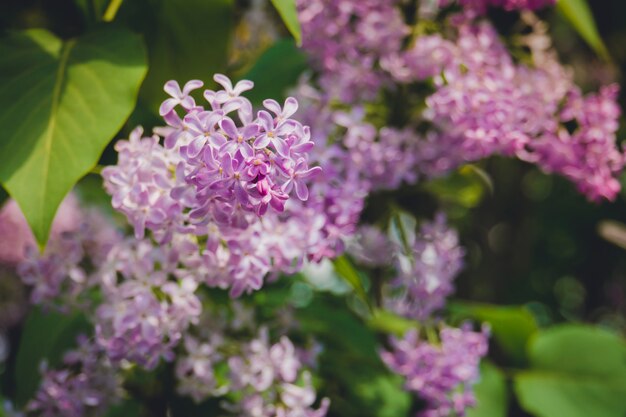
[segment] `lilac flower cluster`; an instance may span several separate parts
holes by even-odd
[[[316,394],[311,382],[309,372],[304,369],[309,355],[307,351],[296,348],[288,337],[283,335],[276,343],[271,343],[268,329],[262,326],[256,337],[250,338],[242,337],[242,324],[254,325],[249,316],[250,311],[238,304],[234,304],[235,316],[229,319],[212,316],[211,322],[200,337],[188,335],[185,339],[185,353],[179,356],[176,363],[176,374],[178,381],[178,392],[192,397],[195,401],[199,402],[211,397],[237,398],[237,402],[227,400],[223,405],[225,409],[238,416],[261,417],[279,416],[286,417],[325,417],[329,404],[328,399],[323,399],[318,408],[314,408]]]
[[[593,119],[582,122],[574,117],[570,109],[579,105],[581,94],[569,70],[560,65],[540,24],[528,21],[534,33],[519,38],[530,47],[532,65],[516,62],[490,23],[472,13],[457,14],[450,20],[452,37],[436,34],[414,36],[404,49],[402,24],[389,17],[376,26],[376,33],[396,33],[395,41],[388,41],[383,51],[372,54],[381,81],[358,91],[367,91],[366,96],[349,94],[358,78],[345,70],[346,80],[336,76],[332,65],[336,42],[358,53],[363,40],[343,44],[343,39],[359,39],[365,36],[359,29],[366,19],[359,12],[362,3],[344,0],[340,11],[327,12],[315,2],[301,8],[305,50],[321,62],[331,62],[320,66],[319,86],[322,91],[312,103],[314,110],[306,109],[319,119],[308,121],[316,132],[316,126],[327,124],[322,132],[343,149],[347,163],[373,188],[396,188],[401,182],[414,183],[420,174],[428,178],[443,175],[463,164],[498,154],[533,162],[546,171],[558,173],[573,181],[590,200],[614,199],[619,189],[616,176],[624,167],[623,153],[616,145],[615,131],[619,115],[614,86],[607,87],[598,95],[591,95],[584,100],[592,106]],[[415,108],[401,111],[411,116],[400,126],[391,126],[376,113],[368,114],[364,109],[379,108],[378,100],[384,90],[404,94],[405,102],[416,103]],[[515,9],[535,9],[554,2],[546,1],[461,1],[462,5],[481,14],[487,5]],[[425,106],[418,105],[422,99],[405,94],[415,85],[431,84],[435,91],[426,97]],[[398,6],[391,2],[384,2],[385,14],[401,17]],[[564,123],[576,119],[580,127],[573,134],[567,131]],[[331,88],[324,84],[326,79],[334,79],[338,86]],[[343,98],[335,91],[348,92]],[[345,104],[353,108],[345,111]]]
[[[116,246],[122,239],[120,233],[104,215],[95,209],[85,209],[81,210],[77,208],[72,210],[79,213],[75,230],[65,232],[49,242],[43,256],[34,246],[28,246],[25,251],[25,258],[17,265],[17,271],[23,282],[31,287],[31,301],[36,304],[41,304],[64,311],[73,308],[87,309],[91,302],[85,295],[88,289],[100,285],[100,279],[99,270],[112,248]]]
[[[327,212],[332,223],[332,216],[319,196],[321,190],[310,197],[309,184],[322,172],[319,166],[309,167],[310,153],[313,147],[309,128],[291,118],[299,106],[295,98],[288,98],[283,106],[272,100],[264,100],[265,110],[259,111],[254,119],[251,102],[239,95],[254,85],[245,79],[234,86],[227,77],[217,74],[214,79],[224,88],[218,91],[205,90],[204,97],[209,102],[209,110],[197,105],[190,93],[203,85],[198,81],[190,81],[182,89],[173,81],[166,84],[165,89],[171,96],[159,109],[168,126],[154,130],[165,138],[162,146],[159,137],[141,138],[142,130],[135,130],[128,141],[120,141],[116,146],[120,155],[118,164],[103,171],[107,191],[112,194],[114,207],[124,213],[135,228],[135,237],[142,238],[147,228],[158,242],[167,243],[179,235],[196,236],[206,241],[206,248],[199,248],[200,257],[198,265],[202,282],[215,287],[229,289],[233,297],[261,288],[267,275],[298,270],[306,258],[318,256],[328,246],[323,239],[334,239],[324,229],[326,223],[323,216]],[[182,119],[177,111],[182,110],[186,113]]]
[[[476,401],[471,387],[479,378],[479,362],[487,354],[489,332],[486,327],[480,332],[473,331],[468,326],[460,328],[443,327],[439,333],[440,343],[430,343],[421,339],[417,331],[410,331],[401,339],[391,339],[392,349],[381,353],[381,357],[390,369],[404,377],[406,389],[417,393],[426,403],[426,409],[417,414],[421,417],[447,417],[451,415],[463,416],[467,408],[475,405]]]
[[[626,162],[625,157],[615,146],[615,141],[620,111],[617,101],[619,89],[615,84],[602,89],[598,94],[593,94],[583,97],[577,89],[570,92],[566,103],[560,114],[562,121],[576,121],[577,129],[572,133],[563,127],[549,131],[532,143],[533,161],[547,171],[560,173],[578,185],[579,191],[593,200],[614,199],[621,187],[616,177],[622,170]]]
[[[393,311],[408,318],[422,321],[427,319],[435,312],[444,306],[447,298],[454,290],[453,282],[463,266],[464,249],[459,245],[459,238],[456,231],[448,227],[445,216],[440,212],[433,222],[425,222],[421,227],[420,231],[412,242],[407,242],[410,246],[410,253],[400,252],[397,257],[397,277],[391,281],[390,290],[391,295],[387,301],[387,307]]]
[[[35,415],[43,417],[55,417],[59,416],[76,417],[94,417],[103,415],[111,405],[116,403],[121,397],[121,381],[117,374],[115,369],[109,362],[99,347],[82,335],[78,340],[79,345],[77,349],[66,353],[63,362],[63,367],[58,370],[44,369],[41,384],[35,396],[26,406],[26,410],[29,415]]]
[[[366,0],[362,1],[346,0],[298,0],[298,13],[303,35],[303,46],[310,55],[315,66],[321,71],[320,84],[329,95],[347,102],[362,98],[375,98],[378,89],[388,81],[388,77],[378,66],[380,60],[391,51],[399,50],[409,30],[405,24],[400,10],[396,7],[397,1],[388,1]]]
[[[127,360],[138,364],[147,369],[154,369],[161,358],[170,361],[174,358],[173,348],[177,345],[190,325],[197,322],[202,309],[201,303],[195,294],[198,282],[194,269],[197,253],[197,247],[193,242],[176,237],[169,245],[154,246],[150,241],[130,239],[119,244],[112,249],[101,272],[102,288],[105,300],[96,310],[96,339],[113,362]]]

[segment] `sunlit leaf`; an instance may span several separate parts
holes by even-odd
[[[3,135],[0,141],[0,181],[12,197],[18,202],[38,241],[42,246],[47,240],[51,224],[59,205],[72,186],[96,164],[104,148],[119,130],[134,107],[138,90],[146,71],[145,54],[140,37],[124,29],[107,27],[64,42],[45,30],[34,30],[10,35],[0,42],[0,120],[3,127]]]

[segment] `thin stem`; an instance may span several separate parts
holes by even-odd
[[[119,9],[123,2],[123,0],[111,0],[105,11],[103,15],[103,21],[108,22],[109,22],[113,21]]]

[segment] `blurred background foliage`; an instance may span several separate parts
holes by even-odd
[[[433,196],[437,196],[460,231],[467,252],[467,267],[457,282],[457,300],[471,300],[475,303],[453,303],[449,310],[460,320],[466,317],[491,321],[496,342],[495,359],[506,356],[505,364],[522,364],[539,368],[556,339],[566,344],[589,339],[589,354],[602,355],[616,343],[608,333],[569,334],[567,328],[553,331],[532,340],[529,353],[525,348],[536,328],[572,321],[594,322],[619,333],[626,332],[626,206],[626,191],[614,203],[590,204],[565,179],[544,174],[523,162],[493,157],[473,167],[467,167],[447,179],[396,194],[371,196],[364,217],[378,209],[381,199],[394,198],[397,206],[412,213],[431,214],[436,208]],[[161,85],[171,78],[183,82],[194,77],[208,82],[214,72],[222,72],[234,78],[250,78],[257,82],[253,102],[269,96],[279,98],[306,68],[306,61],[270,1],[244,0],[128,0],[122,3],[113,24],[128,27],[142,36],[148,51],[149,70],[133,113],[116,138],[126,137],[134,126],[141,123],[147,130],[159,124],[156,109],[165,96]],[[345,351],[345,355],[321,361],[326,383],[322,393],[332,395],[334,415],[349,416],[354,415],[401,416],[412,406],[407,395],[398,390],[400,383],[391,376],[382,378],[376,353],[377,339],[355,315],[342,310],[346,303],[325,295],[314,295],[309,281],[301,277],[270,294],[259,293],[254,300],[269,310],[286,301],[300,308],[299,317],[304,326],[320,334],[324,344]],[[610,58],[608,62],[583,43],[579,35],[560,14],[548,10],[541,16],[547,19],[561,59],[576,69],[576,82],[588,91],[613,81],[622,82],[626,64],[626,1],[589,1]],[[3,0],[0,4],[0,33],[32,28],[46,28],[64,40],[78,36],[102,24],[101,17],[109,4],[107,0]],[[498,416],[506,401],[504,379],[499,370],[486,363],[483,380],[490,381],[478,388],[480,398],[491,398],[480,412],[470,412],[470,417]],[[518,399],[513,402],[509,415],[524,415],[533,408],[523,404],[529,389],[541,387],[530,374],[515,382]],[[403,326],[392,319],[374,317],[369,325],[393,331]],[[510,14],[495,12],[490,16],[504,33],[512,22]],[[114,164],[113,140],[101,157],[100,165]],[[357,311],[365,309],[355,295],[346,302]],[[15,396],[11,378],[3,378],[4,391]],[[340,281],[329,286],[336,294],[347,291]],[[512,306],[509,310],[495,309],[475,302]],[[88,176],[86,190],[94,189],[94,176]],[[608,338],[602,346],[594,345],[593,339]],[[621,91],[621,105],[626,109],[626,91]],[[21,339],[21,329],[15,329],[12,339]],[[626,138],[625,122],[618,137]],[[110,415],[127,415],[124,411],[114,410]],[[47,326],[39,322],[36,329],[35,333]],[[46,356],[34,351],[29,358]],[[542,387],[546,393],[555,387]]]

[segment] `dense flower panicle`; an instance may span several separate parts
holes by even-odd
[[[347,150],[346,154],[348,159],[345,163],[352,170],[359,172],[364,181],[367,181],[372,189],[395,189],[404,182],[413,184],[417,179],[416,164],[417,160],[416,151],[417,136],[408,128],[402,130],[390,127],[385,127],[378,129],[373,125],[364,121],[364,109],[355,106],[350,114],[339,111],[334,114],[334,123],[346,129],[346,133],[342,135],[342,144]]]
[[[71,308],[87,308],[91,302],[88,297],[84,297],[85,293],[89,288],[99,286],[101,282],[99,269],[111,249],[122,240],[121,235],[109,219],[95,209],[82,209],[76,225],[77,229],[64,233],[48,243],[46,251],[43,255],[34,247],[29,247],[26,252],[26,258],[17,266],[17,272],[24,283],[32,287],[31,296],[31,301],[36,304],[42,304],[64,310]]]
[[[626,162],[624,154],[616,148],[616,133],[619,124],[620,110],[617,100],[619,89],[617,85],[605,87],[598,93],[584,97],[577,91],[571,92],[561,113],[561,117],[564,122],[575,121],[578,129],[571,133],[564,127],[546,133],[532,143],[533,161],[546,171],[559,173],[577,184],[579,191],[592,200],[598,201],[603,199],[614,200],[621,189],[617,176],[622,170]]]
[[[198,331],[205,333],[197,336],[185,335],[184,353],[177,358],[176,369],[179,393],[190,396],[197,402],[230,393],[239,399],[234,403],[225,401],[222,406],[236,416],[262,417],[278,416],[293,417],[324,417],[328,406],[328,400],[324,398],[318,408],[313,407],[316,401],[316,393],[311,384],[309,372],[304,370],[316,353],[296,347],[286,335],[281,336],[276,343],[271,343],[268,329],[262,326],[257,334],[254,312],[243,305],[235,302],[231,315],[214,314],[202,318],[209,320],[206,328],[203,322],[198,327]],[[251,329],[257,336],[251,337],[246,334]]]
[[[313,64],[321,71],[320,80],[321,87],[331,96],[349,102],[362,98],[374,98],[379,88],[388,81],[388,76],[378,68],[378,62],[388,54],[401,48],[403,40],[409,31],[403,20],[401,12],[396,6],[397,1],[387,1],[367,0],[363,1],[345,0],[319,0],[309,1],[303,0],[297,2],[303,37],[303,47],[313,59]]]
[[[75,417],[97,417],[106,412],[111,405],[116,403],[121,397],[121,379],[117,376],[115,368],[108,361],[99,347],[82,335],[78,340],[80,345],[77,350],[71,351],[66,354],[63,361],[63,368],[56,370],[44,370],[40,387],[35,396],[27,405],[26,410],[29,415],[35,415],[45,417],[56,417],[60,416]]]
[[[143,129],[139,127],[133,130],[128,141],[123,140],[116,143],[115,148],[118,153],[118,161],[117,165],[107,167],[102,171],[105,187],[112,196],[112,204],[115,209],[125,214],[134,229],[136,239],[143,239],[146,228],[163,235],[161,240],[167,240],[171,237],[172,231],[182,227],[183,223],[182,215],[183,205],[171,196],[172,191],[176,185],[175,170],[181,159],[176,152],[167,150],[160,145],[158,136],[142,137]]]
[[[624,168],[624,157],[616,145],[615,133],[618,123],[617,86],[606,87],[598,94],[584,99],[573,82],[571,72],[558,63],[545,34],[535,33],[526,38],[535,62],[533,67],[515,63],[493,27],[487,23],[460,22],[456,43],[437,35],[419,37],[411,49],[388,70],[401,82],[433,78],[437,90],[425,100],[427,107],[422,116],[435,127],[415,144],[417,165],[422,173],[430,177],[443,174],[465,162],[477,160],[495,154],[514,156],[536,164],[545,170],[559,173],[574,182],[590,200],[613,199],[619,190],[619,184],[615,177]],[[575,120],[580,127],[572,134],[568,133],[563,123]],[[588,112],[575,111],[587,103]],[[538,24],[532,26],[537,31]]]
[[[290,117],[297,111],[298,103],[294,98],[288,98],[282,106],[274,100],[265,100],[263,104],[265,108],[257,113],[257,117],[253,118],[251,103],[239,94],[252,88],[252,82],[244,80],[233,86],[230,80],[219,73],[213,78],[225,88],[219,91],[206,90],[204,95],[211,108],[207,110],[200,106],[185,107],[181,104],[187,115],[180,119],[174,107],[164,114],[164,119],[173,130],[166,140],[166,146],[179,146],[181,157],[189,167],[183,171],[187,183],[195,188],[195,204],[189,217],[200,222],[212,221],[244,229],[248,222],[244,217],[247,212],[263,216],[269,208],[281,212],[290,195],[295,194],[302,202],[308,199],[307,180],[320,172],[320,167],[308,167],[308,153],[313,146],[308,128]]]
[[[472,386],[479,378],[479,365],[481,358],[487,354],[489,332],[486,327],[479,333],[466,326],[461,328],[444,327],[440,332],[440,344],[433,344],[421,339],[417,331],[410,331],[401,339],[391,338],[392,350],[381,352],[382,358],[389,368],[405,378],[405,386],[407,390],[417,393],[426,403],[426,408],[417,415],[421,417],[446,417],[452,415],[464,415],[466,409],[475,405],[475,398],[472,391]]]
[[[197,246],[181,237],[168,245],[155,246],[147,240],[128,240],[116,246],[109,255],[108,264],[103,267],[103,289],[105,300],[96,311],[96,338],[111,360],[115,362],[126,360],[136,363],[147,369],[154,369],[161,358],[169,361],[174,358],[173,349],[179,342],[190,324],[196,323],[203,307],[194,293],[199,283],[194,271],[188,262],[197,252]]]
[[[233,85],[227,77],[219,74],[213,78],[224,88],[218,91],[204,90],[204,98],[210,104],[206,110],[189,95],[203,84],[198,81],[190,81],[181,89],[175,81],[167,82],[165,90],[173,97],[163,103],[161,111],[167,126],[155,129],[156,136],[142,138],[142,129],[136,129],[129,140],[118,142],[119,160],[116,166],[106,168],[103,173],[107,190],[113,197],[114,207],[126,215],[135,228],[135,236],[142,239],[147,228],[159,243],[167,244],[178,235],[195,235],[206,241],[206,247],[199,247],[196,268],[201,281],[211,286],[228,289],[233,297],[260,289],[267,275],[296,272],[306,259],[315,257],[325,238],[323,213],[316,212],[320,193],[309,189],[322,169],[317,166],[310,166],[310,154],[314,146],[309,128],[292,118],[298,107],[296,99],[289,97],[282,106],[273,100],[264,100],[264,108],[254,116],[251,103],[239,94],[253,88],[252,82],[245,80]]]
[[[398,256],[397,267],[398,275],[391,283],[391,292],[393,296],[388,299],[388,308],[408,318],[419,320],[424,320],[428,318],[437,310],[443,307],[447,298],[454,290],[453,282],[463,266],[464,249],[460,246],[457,232],[447,226],[445,216],[440,212],[434,221],[423,224],[419,233],[411,244],[411,253],[402,254]]]

